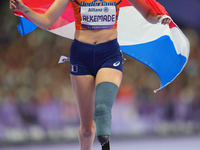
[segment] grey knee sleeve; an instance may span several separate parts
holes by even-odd
[[[96,132],[97,136],[102,135],[110,135],[111,127],[112,116],[111,115],[111,110],[117,94],[118,88],[118,86],[113,83],[109,82],[103,82],[99,84],[98,84],[96,88],[95,103],[95,107],[94,118],[96,125]]]

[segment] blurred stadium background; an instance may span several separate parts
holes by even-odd
[[[46,143],[56,144],[57,143],[67,143],[62,149],[67,148],[68,145],[72,145],[77,142],[77,129],[79,125],[77,110],[71,85],[69,75],[69,62],[62,64],[57,64],[60,56],[63,55],[69,56],[69,49],[72,41],[63,38],[39,29],[23,37],[17,31],[16,26],[19,22],[18,18],[9,11],[8,1],[0,1],[0,75],[0,148],[9,146],[33,144],[34,145]],[[114,105],[113,112],[112,139],[119,139],[136,140],[139,138],[145,142],[146,138],[153,138],[152,143],[159,142],[159,137],[165,137],[170,141],[171,137],[184,137],[194,142],[200,140],[200,55],[200,0],[157,0],[164,5],[171,16],[189,39],[191,46],[191,50],[189,60],[184,70],[169,86],[155,94],[153,90],[159,87],[159,81],[155,73],[143,65],[125,55],[124,72],[123,81],[118,93],[116,101]],[[144,150],[141,147],[136,149]],[[74,148],[78,149],[77,144]],[[194,147],[189,149],[196,150]],[[180,142],[184,143],[184,140]],[[49,147],[48,150],[53,147]]]

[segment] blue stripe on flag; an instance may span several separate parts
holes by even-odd
[[[20,16],[19,18],[20,20],[20,24],[17,25],[17,28],[20,34],[23,36],[31,32],[37,28],[37,26],[33,23],[27,19],[23,17]]]
[[[164,88],[166,86],[171,82],[172,82],[175,77],[181,72],[187,60],[187,58],[181,54],[177,54],[174,45],[169,36],[163,36],[158,39],[157,40],[142,44],[121,46],[120,47],[123,53],[141,62],[152,69],[158,76],[160,80],[161,84],[161,86],[159,90]]]

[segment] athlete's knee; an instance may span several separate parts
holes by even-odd
[[[81,132],[83,137],[89,137],[93,135],[94,133],[94,131],[89,129],[82,129]]]
[[[89,137],[95,134],[95,128],[96,130],[95,124],[93,124],[89,126],[80,126],[79,131],[80,133],[81,131],[81,135],[84,137]]]

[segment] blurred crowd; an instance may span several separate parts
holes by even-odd
[[[22,37],[17,33],[16,25],[19,20],[9,12],[6,12],[6,17],[1,14],[3,22],[0,26],[0,117],[0,141],[6,137],[5,129],[21,128],[26,129],[33,126],[37,126],[46,131],[56,129],[62,129],[67,126],[68,127],[78,126],[79,122],[77,109],[75,100],[70,81],[69,70],[69,62],[61,64],[57,63],[61,55],[69,56],[69,49],[72,41],[60,37],[39,29],[28,35]],[[200,65],[200,33],[191,29],[183,28],[184,32],[190,41],[191,45],[191,50],[189,59],[185,68],[179,76],[169,85],[158,93],[154,93],[153,90],[159,87],[159,80],[154,72],[138,62],[126,56],[123,56],[127,59],[124,64],[124,75],[121,87],[120,87],[113,110],[113,133],[137,133],[141,134],[156,131],[163,125],[171,125],[169,129],[174,125],[186,124],[192,133],[200,132]],[[185,127],[183,130],[187,130]]]

